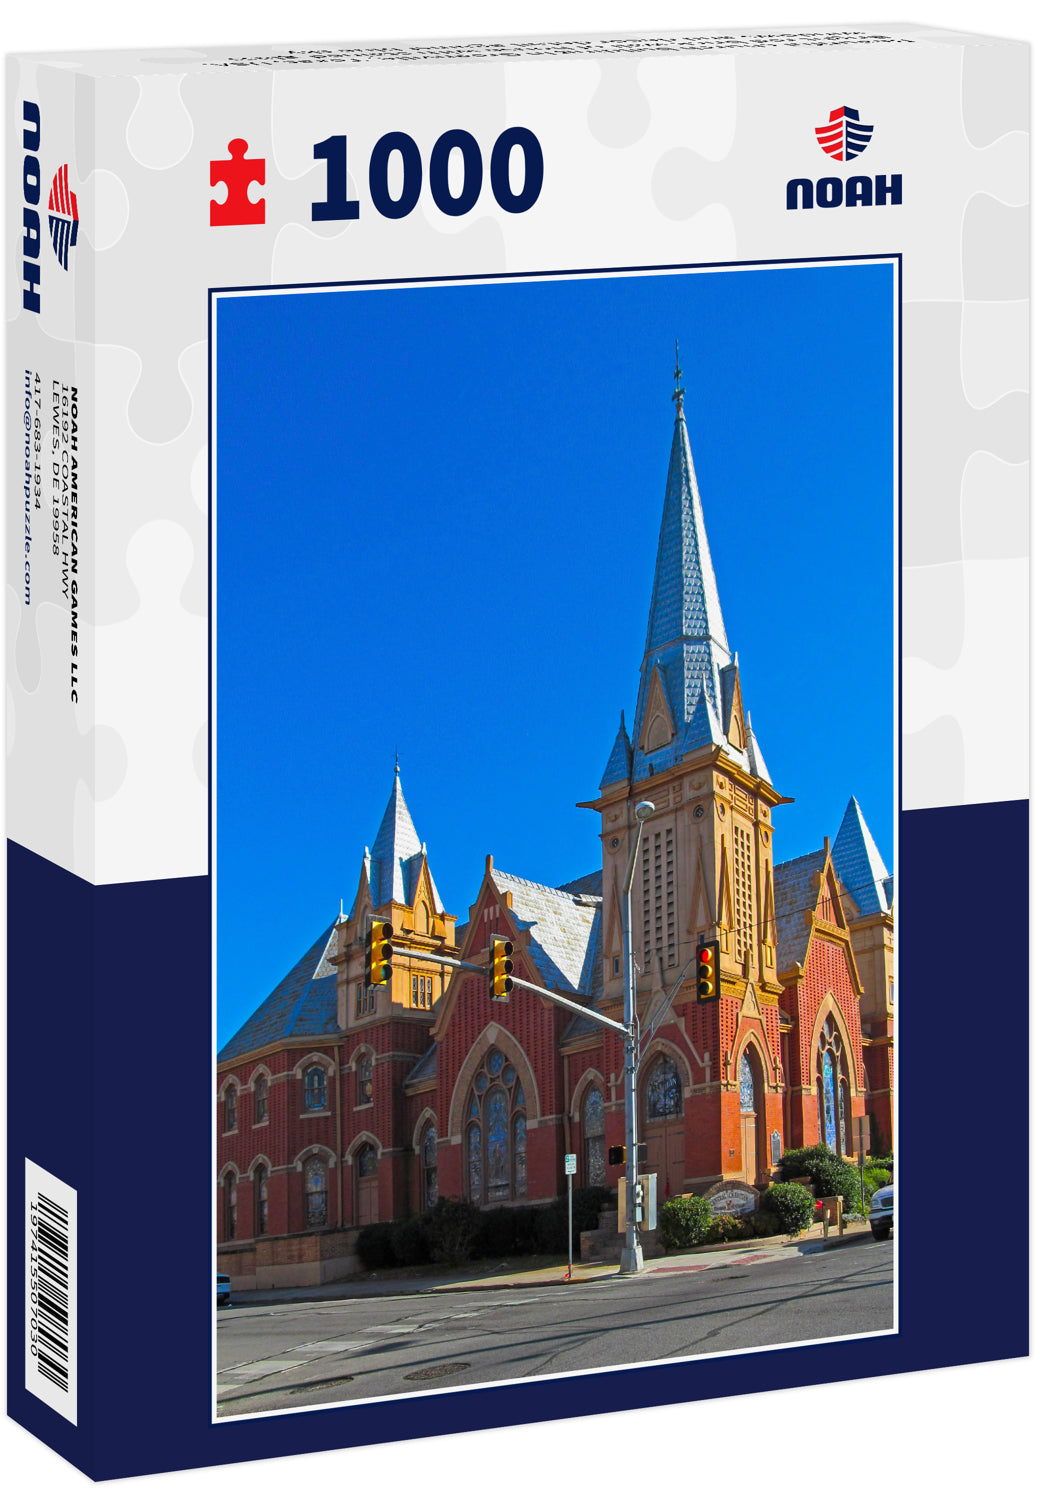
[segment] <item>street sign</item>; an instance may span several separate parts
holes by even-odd
[[[564,1159],[564,1171],[567,1176],[572,1176],[576,1174],[576,1169],[577,1158],[576,1154],[567,1153]]]

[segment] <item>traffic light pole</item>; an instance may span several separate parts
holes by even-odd
[[[625,1241],[620,1264],[620,1275],[634,1275],[643,1271],[643,1258],[637,1231],[637,1192],[638,1176],[637,1145],[637,1077],[638,1067],[635,986],[631,934],[631,896],[637,859],[641,843],[642,825],[656,811],[653,803],[642,801],[635,808],[636,827],[633,836],[623,892],[623,964],[625,1042],[624,1049],[624,1083],[626,1170],[626,1212]]]

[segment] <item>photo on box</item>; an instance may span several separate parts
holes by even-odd
[[[899,263],[884,258],[214,293],[211,308],[214,866],[215,871],[217,1415],[235,1417],[893,1331],[895,681]]]

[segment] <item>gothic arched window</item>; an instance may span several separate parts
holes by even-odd
[[[841,1036],[832,1015],[825,1022],[817,1042],[817,1098],[821,1141],[832,1151],[843,1156],[851,1151],[851,1129],[850,1078],[849,1069]]]
[[[237,1130],[237,1087],[231,1083],[226,1090],[224,1098],[224,1133]]]
[[[307,1227],[323,1227],[327,1224],[328,1210],[327,1171],[325,1160],[316,1154],[308,1159],[304,1166],[305,1215]]]
[[[526,1197],[527,1183],[526,1138],[526,1114],[524,1093],[515,1068],[497,1047],[492,1047],[485,1056],[475,1078],[468,1106],[465,1139],[469,1198],[476,1204],[485,1204]]]
[[[268,1222],[268,1171],[262,1163],[257,1167],[254,1177],[255,1231],[257,1235],[267,1234]]]
[[[327,1093],[325,1069],[317,1064],[306,1071],[304,1079],[304,1097],[305,1109],[309,1111],[322,1110],[326,1108]]]
[[[605,1126],[603,1093],[598,1085],[592,1084],[586,1092],[582,1110],[582,1135],[584,1151],[584,1186],[603,1186],[606,1182]]]
[[[756,1111],[757,1107],[755,1079],[754,1071],[750,1055],[750,1048],[746,1048],[741,1057],[739,1074],[740,1096],[740,1108],[742,1113],[751,1113]]]
[[[373,1097],[373,1065],[371,1055],[365,1053],[359,1058],[356,1068],[356,1107],[372,1103]]]
[[[435,1126],[430,1124],[424,1132],[421,1145],[422,1178],[423,1182],[423,1206],[429,1209],[437,1205],[437,1135]]]
[[[676,1063],[663,1053],[657,1060],[649,1075],[646,1087],[646,1118],[650,1120],[683,1115],[683,1094],[681,1081]]]
[[[224,1190],[224,1240],[232,1240],[236,1238],[237,1228],[237,1174],[231,1169],[226,1175],[223,1182]]]
[[[261,1074],[257,1077],[254,1087],[254,1123],[260,1123],[268,1119],[268,1092],[269,1082],[266,1074]]]

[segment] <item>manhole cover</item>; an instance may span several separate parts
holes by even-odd
[[[438,1379],[464,1371],[471,1367],[467,1362],[450,1362],[407,1373],[403,1378],[410,1381],[414,1381]]]

